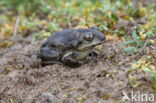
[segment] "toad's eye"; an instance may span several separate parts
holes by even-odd
[[[94,37],[93,34],[88,34],[86,35],[85,36],[85,40],[89,41],[93,40]]]

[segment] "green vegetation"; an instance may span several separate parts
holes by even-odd
[[[155,85],[156,79],[156,72],[155,67],[153,62],[151,62],[152,57],[150,56],[143,56],[140,60],[133,64],[132,66],[129,70],[128,75],[131,82],[132,87],[134,88],[139,86],[140,84],[141,83],[137,81],[135,76],[132,76],[133,71],[134,72],[138,72],[139,71],[145,73],[147,73],[151,78],[154,83],[153,84],[153,88],[155,92],[156,90],[156,83]]]
[[[116,28],[117,23],[120,19],[124,19],[130,21],[128,22],[133,22],[138,19],[145,17],[149,22],[146,24],[142,25],[142,26],[141,30],[136,30],[139,32],[143,32],[143,34],[150,32],[152,28],[156,26],[154,23],[155,19],[155,13],[151,7],[151,6],[146,8],[140,5],[138,9],[134,7],[133,2],[130,0],[104,0],[106,1],[100,0],[85,0],[87,1],[81,0],[76,1],[74,0],[58,0],[60,1],[53,0],[53,3],[49,0],[4,0],[0,1],[0,7],[1,13],[2,23],[1,23],[3,26],[8,23],[9,26],[13,26],[14,23],[15,25],[16,17],[20,15],[20,25],[21,25],[18,30],[19,31],[23,31],[23,30],[27,31],[30,30],[35,31],[36,27],[40,26],[46,28],[47,30],[52,32],[58,30],[58,28],[62,28],[73,27],[72,23],[77,22],[76,26],[77,25],[84,25],[89,27],[93,25],[96,25],[102,29],[109,35],[109,31],[116,31],[115,34],[121,35],[125,35],[126,31],[122,29],[117,31]],[[2,25],[1,28],[2,30]],[[3,30],[6,31],[8,30]]]

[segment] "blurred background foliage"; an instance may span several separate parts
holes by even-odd
[[[149,20],[148,24],[144,24],[140,31],[145,32],[150,30],[155,27],[156,27],[156,24],[154,24],[155,13],[150,4],[150,6],[145,8],[140,4],[136,5],[140,7],[135,7],[134,2],[131,0],[78,0],[1,0],[0,3],[0,17],[1,19],[0,28],[3,33],[6,33],[2,36],[8,35],[11,36],[14,25],[16,21],[17,16],[21,17],[20,18],[20,22],[19,26],[18,31],[20,34],[24,35],[29,31],[36,31],[39,29],[43,29],[43,27],[46,31],[53,32],[63,28],[69,28],[79,25],[84,25],[88,27],[95,25],[108,34],[113,30],[114,31],[119,35],[125,35],[127,31],[123,30],[126,28],[118,28],[122,30],[118,31],[116,30],[118,25],[117,25],[119,20],[122,19],[126,20],[129,22],[133,22],[138,19],[143,18]]]
[[[31,41],[33,41],[37,38],[41,38],[49,36],[53,32],[58,31],[62,29],[69,28],[73,28],[78,26],[88,28],[95,25],[103,32],[107,35],[107,39],[115,40],[120,38],[126,43],[123,43],[127,48],[123,51],[127,53],[131,52],[135,52],[137,49],[142,48],[153,43],[155,41],[149,40],[149,38],[153,37],[156,32],[156,13],[153,7],[155,6],[154,3],[148,6],[144,7],[142,3],[138,1],[134,0],[77,0],[0,0],[0,38],[5,39],[12,37],[15,30],[15,24],[17,21],[18,16],[20,20],[18,26],[17,33],[21,36],[25,37],[29,35],[34,34],[35,38]],[[148,37],[148,42],[146,41]]]
[[[88,28],[95,25],[99,28],[101,32],[105,33],[107,37],[107,40],[113,40],[111,41],[122,40],[123,42],[123,46],[125,46],[124,52],[127,53],[135,52],[139,49],[144,48],[156,42],[151,38],[155,37],[156,31],[156,12],[153,8],[156,3],[153,3],[147,6],[145,6],[140,2],[136,0],[0,0],[0,39],[5,40],[3,39],[8,39],[12,38],[16,23],[19,16],[19,22],[17,32],[18,36],[26,37],[30,35],[34,35],[34,38],[32,38],[32,43],[37,39],[41,39],[48,36],[55,31],[59,31],[66,28],[75,28],[79,26],[83,28]],[[144,65],[145,71],[152,72],[152,78],[156,78],[156,71],[150,71],[149,67]],[[2,46],[6,45],[6,47],[11,45],[10,42],[2,42],[1,44]]]
[[[155,17],[155,13],[152,9],[152,5],[146,8],[141,5],[137,5],[140,6],[136,8],[132,0],[79,0],[1,0],[0,3],[1,30],[3,27],[11,29],[5,31],[11,35],[12,28],[15,23],[17,16],[20,16],[20,25],[18,31],[22,34],[24,35],[26,32],[30,30],[35,31],[37,26],[39,29],[39,27],[44,28],[51,32],[58,30],[60,28],[66,28],[73,27],[77,25],[84,25],[89,27],[93,25],[100,27],[103,31],[116,30],[116,26],[119,20],[120,19],[124,19],[132,22],[137,19],[144,17],[149,20],[153,21]],[[144,32],[149,30],[156,26],[153,22],[147,22],[150,23],[145,26],[141,31]],[[118,34],[124,35],[128,31],[120,30],[122,31],[118,31]],[[24,31],[24,34],[21,32],[19,31]]]

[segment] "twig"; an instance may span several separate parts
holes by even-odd
[[[144,49],[147,45],[149,41],[149,38],[146,39],[148,40],[146,40],[144,45],[143,48]]]
[[[13,38],[11,39],[15,39],[15,38],[17,34],[17,30],[20,18],[19,19],[19,15],[16,20],[16,21],[13,34]]]

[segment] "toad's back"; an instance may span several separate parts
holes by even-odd
[[[74,42],[72,41],[76,41],[78,38],[74,31],[75,30],[69,29],[65,30],[64,30],[60,32],[55,33],[48,38],[46,42],[42,45],[43,47],[48,46],[61,48],[63,45],[65,47],[70,45],[70,44]]]

